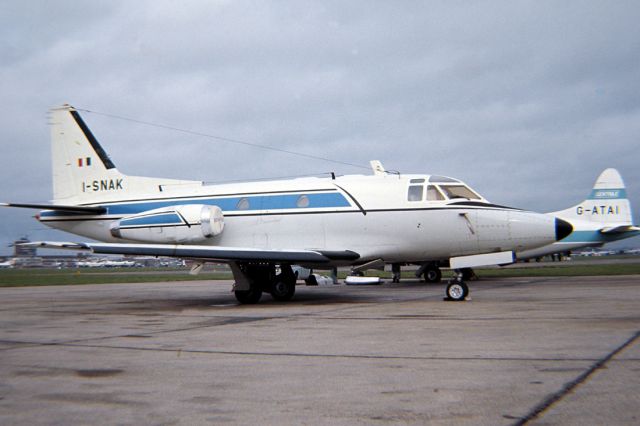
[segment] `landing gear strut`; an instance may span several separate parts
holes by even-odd
[[[478,276],[477,276],[472,268],[463,268],[459,270],[462,274],[462,278],[467,281],[472,280],[478,280]]]
[[[394,283],[398,283],[400,282],[401,274],[401,265],[397,263],[393,263],[395,264],[392,264],[392,282]]]

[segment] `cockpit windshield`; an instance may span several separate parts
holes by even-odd
[[[442,191],[449,199],[463,198],[465,199],[478,200],[482,198],[465,185],[438,185]]]

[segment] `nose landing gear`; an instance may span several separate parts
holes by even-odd
[[[464,301],[469,294],[469,289],[467,285],[463,279],[464,273],[461,271],[456,271],[456,276],[451,280],[447,286],[446,291],[446,296],[443,300],[452,301]]]

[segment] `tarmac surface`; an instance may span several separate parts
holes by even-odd
[[[471,283],[471,302],[443,302],[444,286],[410,282],[372,286],[298,287],[294,301],[279,304],[266,295],[258,306],[237,305],[228,282],[195,282],[48,287],[0,288],[0,425],[119,424],[385,425],[398,424],[469,425],[640,425],[640,276],[611,277],[531,278],[487,279]]]

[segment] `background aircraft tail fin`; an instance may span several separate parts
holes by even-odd
[[[168,185],[202,184],[198,181],[187,181],[128,176],[120,172],[92,133],[75,108],[66,104],[50,111],[52,155],[53,203],[67,205],[112,201],[128,197],[164,191]]]
[[[601,173],[596,182],[588,198],[579,204],[568,209],[552,213],[551,214],[571,222],[577,220],[591,223],[596,228],[608,228],[628,226],[632,226],[633,222],[630,203],[627,197],[625,185],[620,174],[616,169],[608,168]]]

